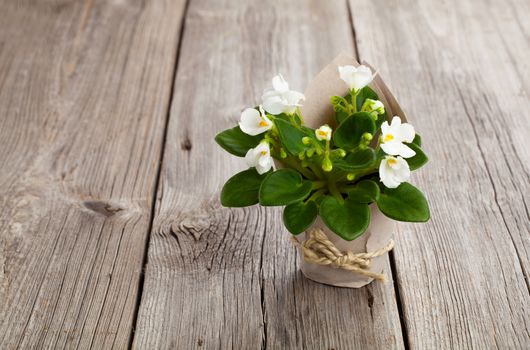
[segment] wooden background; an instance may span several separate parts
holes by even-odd
[[[267,2],[260,0],[42,0],[0,0],[0,349],[80,348],[201,349],[518,349],[530,348],[530,222],[528,213],[530,157],[530,97],[530,2],[526,0],[424,0],[284,0]],[[355,290],[329,287],[304,279],[298,269],[299,259],[280,220],[280,211],[255,207],[231,210],[220,206],[218,196],[225,179],[245,167],[243,160],[227,155],[213,141],[214,134],[235,124],[242,109],[256,102],[272,76],[281,71],[295,89],[302,91],[312,77],[342,50],[372,63],[392,89],[422,137],[432,162],[413,176],[412,182],[425,190],[431,204],[432,220],[426,225],[400,224],[386,270],[392,281]]]

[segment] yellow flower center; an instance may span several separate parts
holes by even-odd
[[[388,159],[388,163],[389,165],[393,165],[397,164],[397,160],[393,158],[389,158],[391,159]]]
[[[261,120],[259,124],[260,127],[264,127],[269,125],[267,121],[263,120]]]
[[[394,136],[391,134],[387,134],[384,138],[383,142],[388,142],[394,139]]]
[[[267,155],[267,151],[262,151],[259,153],[263,156]]]
[[[323,137],[326,137],[328,133],[328,132],[322,130],[318,130],[318,134]]]

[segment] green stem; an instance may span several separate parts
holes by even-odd
[[[313,200],[313,201],[322,195],[324,195],[326,191],[326,189],[321,189],[315,192],[305,201],[306,203]]]
[[[310,171],[309,171],[290,159],[289,158],[281,159],[281,158],[276,160],[290,168],[292,168],[296,170],[306,177],[307,179],[312,180],[317,180],[316,176]]]
[[[297,123],[295,123],[294,116],[294,114],[289,114],[288,117],[289,115],[289,119],[290,121],[293,126],[297,127]]]
[[[334,181],[329,181],[328,183],[328,187],[331,194],[332,194],[341,204],[344,200],[342,196],[338,190]]]
[[[358,173],[352,173],[354,174],[354,178],[352,180],[348,180],[346,184],[350,184],[354,182],[358,179],[364,176],[372,174],[377,173],[377,168],[369,168],[371,169],[367,169]],[[342,191],[340,192],[345,192],[341,189],[348,187],[346,185],[342,185],[338,188]],[[342,178],[338,178],[337,181],[338,182],[342,181],[344,179]]]
[[[344,177],[347,175],[343,173],[343,172],[339,170],[340,171],[334,172],[329,176],[329,181],[335,182],[335,183],[339,181]]]
[[[323,179],[327,179],[327,177],[321,169],[317,166],[313,164],[308,164],[309,167],[318,178]]]
[[[297,165],[296,165],[293,167],[308,179],[311,180],[316,180],[316,177],[312,172],[308,171],[302,167]]]
[[[327,184],[327,182],[325,181],[313,181],[312,183],[313,187],[313,191],[314,190],[320,189],[326,186]]]
[[[352,104],[354,112],[355,113],[357,113],[357,101],[356,97],[359,91],[354,91],[352,90],[350,94],[351,94],[352,100]]]
[[[304,125],[304,120],[302,114],[301,116],[301,111],[299,107],[298,107],[296,111],[296,113],[299,119],[301,125]]]
[[[300,113],[299,115],[296,111],[293,113],[288,115],[290,121],[292,125],[293,126],[298,129],[301,129],[302,121]],[[300,121],[300,125],[298,122],[296,122],[295,118],[296,118]]]
[[[343,193],[347,193],[348,191],[356,188],[356,185],[340,185],[336,188],[338,188],[339,192]]]

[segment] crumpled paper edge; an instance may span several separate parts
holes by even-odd
[[[336,57],[310,82],[304,94],[306,98],[301,108],[301,113],[307,126],[317,128],[324,124],[329,124],[332,128],[337,126],[334,116],[334,112],[330,102],[330,98],[335,95],[344,96],[349,92],[348,88],[339,76],[338,70],[338,66],[349,65],[360,66],[356,59],[342,52]],[[382,79],[378,73],[369,86],[378,94],[379,98],[385,106],[389,119],[396,115],[400,117],[403,122],[407,120],[405,115],[399,104]],[[376,71],[369,63],[362,62],[374,71]]]

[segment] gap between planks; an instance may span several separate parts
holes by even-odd
[[[397,277],[397,268],[394,253],[393,251],[390,251],[388,255],[390,269],[387,273],[390,275],[393,282],[394,291],[397,309],[403,341],[404,349],[408,350],[410,347],[409,339],[408,335],[408,331],[405,320],[405,315],[403,309],[403,300],[400,291],[399,279]],[[361,55],[359,48],[356,30],[352,12],[352,8],[351,4],[349,0],[345,0],[348,11],[348,17],[350,24],[352,32],[354,48],[355,48],[355,56],[356,60],[360,63],[362,62]]]
[[[190,0],[185,0],[181,18],[181,22],[179,30],[178,42],[176,50],[170,90],[170,97],[164,122],[164,126],[162,134],[161,146],[156,173],[155,185],[154,186],[150,211],[150,219],[146,239],[140,277],[138,285],[137,300],[133,314],[133,321],[129,341],[129,349],[132,349],[134,338],[134,334],[138,318],[138,314],[142,299],[145,280],[145,271],[148,260],[148,252],[150,240],[154,222],[157,198],[160,182],[162,165],[166,147],[168,130],[168,126],[170,118],[174,95],[175,82],[179,64],[180,53],[186,25],[186,16],[188,12]],[[191,149],[192,146],[191,141],[185,144],[187,148]]]

